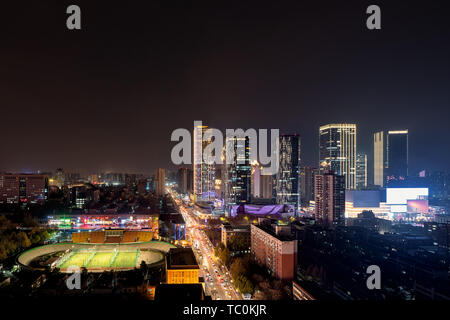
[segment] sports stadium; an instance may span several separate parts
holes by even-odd
[[[72,233],[72,242],[61,243],[42,246],[31,249],[23,253],[18,257],[17,261],[23,268],[39,270],[58,268],[62,272],[72,272],[76,268],[86,268],[88,272],[118,271],[122,271],[139,268],[143,261],[149,266],[156,266],[164,263],[165,254],[175,246],[169,243],[160,241],[153,241],[153,233],[146,231],[110,230],[105,231],[83,232]]]

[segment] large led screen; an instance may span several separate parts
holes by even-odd
[[[386,188],[386,204],[401,204],[406,205],[408,200],[412,200],[427,199],[428,195],[428,188]]]

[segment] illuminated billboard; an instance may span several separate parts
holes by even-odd
[[[386,188],[386,203],[393,205],[407,205],[408,200],[424,200],[428,199],[428,188]]]
[[[416,213],[425,214],[429,212],[429,207],[428,200],[408,200],[407,203],[407,212],[410,213]]]

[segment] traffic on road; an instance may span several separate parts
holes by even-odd
[[[233,280],[229,271],[214,254],[214,247],[204,230],[204,226],[198,223],[192,208],[185,205],[183,201],[177,199],[177,192],[170,188],[167,190],[177,204],[186,224],[186,239],[190,242],[198,263],[201,270],[200,274],[203,276],[207,293],[215,300],[241,300],[242,296],[233,284]]]

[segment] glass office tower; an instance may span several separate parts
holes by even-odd
[[[387,148],[387,165],[388,169],[387,176],[387,180],[405,180],[408,175],[408,130],[401,130],[397,131],[388,131]]]
[[[365,154],[359,153],[357,154],[356,165],[356,186],[359,190],[360,189],[367,187],[367,155]]]
[[[391,130],[386,132],[381,131],[374,134],[374,184],[379,186],[384,187],[388,181],[392,181],[405,180],[408,175],[408,130]]]
[[[249,203],[251,199],[251,182],[252,170],[250,160],[250,156],[249,137],[227,137],[225,149],[228,150],[234,150],[234,155],[232,163],[224,165],[225,170],[224,170],[225,194],[225,201],[226,209],[229,211],[232,205]]]
[[[283,135],[280,137],[279,150],[279,159],[280,163],[278,172],[276,175],[275,187],[276,195],[276,203],[281,204],[292,205],[296,212],[300,206],[300,187],[299,183],[300,173],[300,138],[296,135]]]
[[[203,139],[203,135],[208,128],[207,126],[196,126],[194,129],[194,133],[193,137],[194,141],[193,145],[194,149],[193,180],[194,192],[196,201],[213,201],[215,198],[215,168],[214,164],[207,164],[203,159],[203,151],[207,145],[211,143],[211,139]]]
[[[345,180],[344,176],[335,174],[329,170],[325,170],[322,173],[315,175],[315,220],[319,223],[332,228],[343,224],[345,219]]]
[[[323,169],[331,170],[333,172],[338,175],[343,175],[345,179],[345,189],[356,189],[356,124],[329,124],[320,127],[319,132],[319,166]]]

